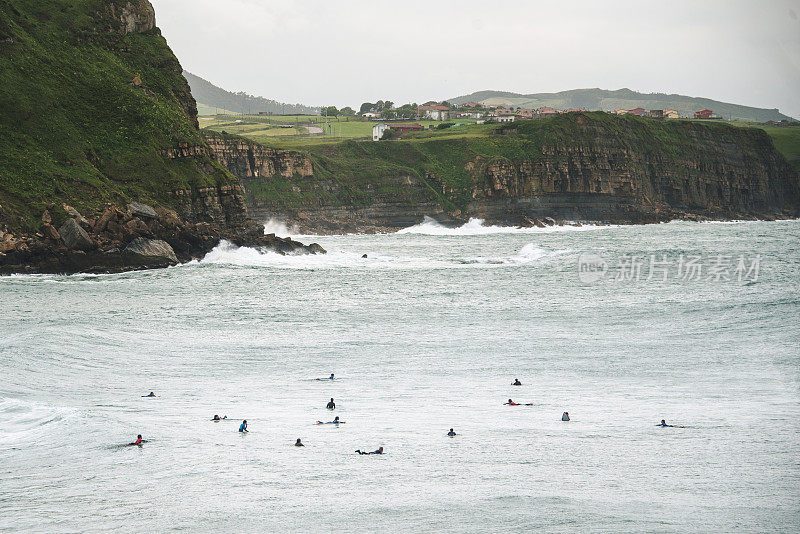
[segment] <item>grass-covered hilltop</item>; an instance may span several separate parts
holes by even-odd
[[[264,217],[281,216],[310,230],[321,231],[385,229],[408,225],[426,215],[457,220],[472,216],[513,224],[536,224],[549,217],[558,220],[615,222],[650,222],[678,218],[768,218],[797,216],[800,194],[797,175],[764,130],[710,121],[667,121],[594,112],[574,112],[547,119],[492,125],[465,125],[408,134],[395,141],[350,140],[309,142],[289,150],[280,147],[280,138],[263,140],[270,148],[239,137],[205,130],[220,161],[243,180],[251,213]]]
[[[0,229],[0,271],[34,269],[60,271],[118,269],[148,264],[127,248],[134,240],[161,238],[174,247],[178,258],[199,255],[221,232],[248,225],[238,180],[215,161],[197,127],[196,106],[179,63],[155,25],[155,13],[148,0],[0,0]],[[127,205],[135,200],[152,209],[138,212]],[[78,222],[79,229],[63,227],[70,220]],[[202,222],[209,226],[195,231],[193,225]]]
[[[13,228],[35,229],[46,206],[65,202],[88,214],[102,209],[106,202],[124,203],[133,199],[170,205],[172,191],[237,183],[207,155],[174,159],[166,154],[187,147],[202,147],[204,142],[197,129],[195,105],[179,63],[155,25],[154,11],[147,0],[113,2],[94,0],[0,0],[0,110],[0,176],[0,203],[3,209],[3,222]],[[50,214],[67,216],[56,207]]]

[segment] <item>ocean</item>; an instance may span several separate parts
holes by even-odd
[[[222,243],[202,260],[166,269],[109,275],[0,276],[0,532],[190,531],[197,532],[532,532],[798,532],[800,522],[800,221],[561,227],[525,229],[489,227],[476,220],[454,230],[429,221],[390,235],[292,236],[328,249],[325,256],[281,256]],[[338,415],[345,424],[316,425]],[[384,455],[355,454],[383,446]],[[139,433],[148,443],[126,447]],[[250,432],[236,431],[245,418]]]

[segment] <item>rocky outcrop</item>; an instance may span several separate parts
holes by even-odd
[[[128,209],[130,213],[134,216],[139,217],[145,219],[157,219],[158,216],[155,210],[151,207],[147,205],[137,202],[132,202],[128,204]]]
[[[191,222],[184,219],[175,211],[162,207],[154,208],[143,204],[135,210],[109,206],[94,220],[85,218],[76,211],[62,225],[59,233],[14,234],[6,228],[0,229],[0,274],[23,272],[30,273],[118,272],[136,269],[160,268],[202,257],[223,239],[238,245],[273,251],[282,254],[317,254],[326,252],[318,244],[304,245],[288,238],[280,238],[273,234],[265,235],[263,225],[246,219],[239,225],[226,224],[222,227],[205,222]],[[155,213],[156,217],[141,217],[136,212]],[[87,231],[79,220],[90,224]],[[51,225],[43,221],[43,229]]]
[[[128,255],[137,256],[146,261],[162,261],[169,265],[176,264],[178,261],[176,254],[170,245],[162,240],[139,237],[130,242],[123,252]]]
[[[310,158],[305,154],[294,151],[270,148],[236,137],[220,135],[211,133],[205,138],[215,158],[234,174],[245,182],[278,175],[287,178],[298,177],[309,177],[313,175],[313,167]]]
[[[121,34],[136,33],[143,33],[155,29],[155,11],[149,0],[116,0],[107,3],[104,7],[104,11],[105,18],[112,20],[112,29]]]
[[[60,237],[66,247],[71,250],[76,250],[85,251],[91,249],[94,245],[94,243],[85,230],[79,224],[76,219],[67,219],[59,230]],[[55,236],[52,233],[51,237]]]

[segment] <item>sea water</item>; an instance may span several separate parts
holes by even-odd
[[[283,256],[221,244],[203,260],[167,269],[110,275],[0,277],[0,531],[48,532],[164,531],[311,532],[526,532],[530,531],[663,532],[799,531],[800,527],[800,222],[681,223],[641,226],[526,229],[487,227],[477,220],[452,230],[430,221],[391,235],[298,236],[328,249],[325,256]],[[125,446],[139,434],[149,441],[143,447]],[[384,446],[384,456],[354,454]],[[344,425],[315,425],[339,415]],[[533,406],[505,406],[509,398]],[[236,431],[247,418],[249,434]],[[335,381],[312,380],[335,373]],[[662,418],[676,427],[656,427]],[[336,411],[324,408],[334,397]]]

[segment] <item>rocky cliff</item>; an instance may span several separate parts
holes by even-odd
[[[463,136],[428,133],[407,140],[388,142],[347,142],[313,147],[306,153],[270,149],[235,137],[214,135],[209,145],[226,167],[243,180],[250,212],[261,218],[279,217],[310,231],[365,231],[391,229],[418,222],[425,214],[452,223],[472,216],[508,224],[534,224],[545,219],[623,223],[656,222],[675,218],[714,219],[796,217],[800,208],[800,188],[798,177],[762,130],[693,122],[668,122],[595,113],[572,113],[552,119],[476,128]]]
[[[203,255],[222,238],[285,251],[312,251],[300,244],[262,235],[261,226],[248,220],[243,189],[238,179],[219,164],[197,127],[196,105],[179,63],[158,30],[152,5],[146,0],[79,0],[68,2],[53,0],[6,0],[0,1],[0,194],[0,272],[52,272],[97,271],[158,266]],[[144,214],[130,208],[138,203],[150,207]],[[145,243],[140,240],[160,241],[175,250],[170,255],[160,243]]]

